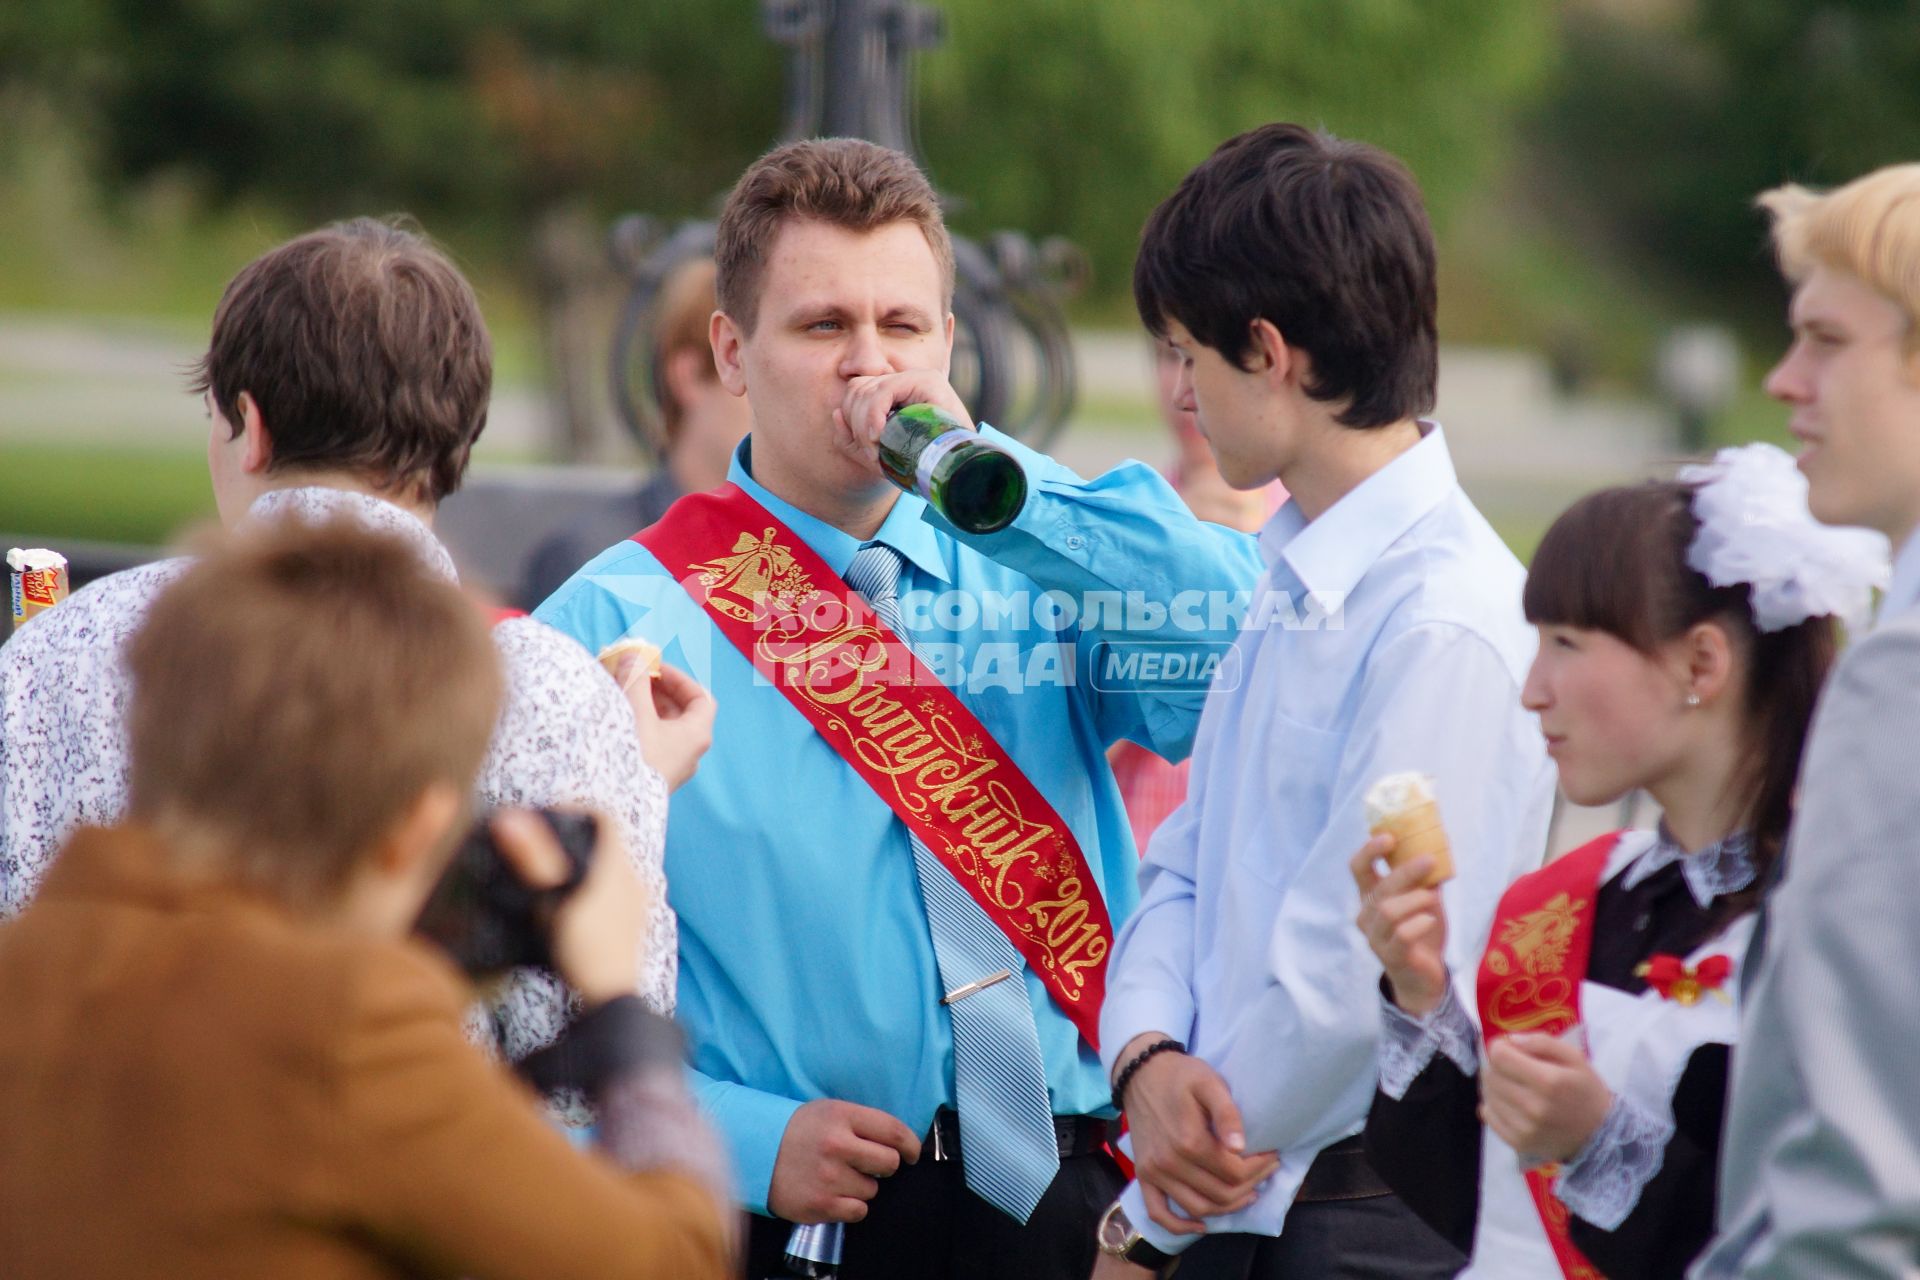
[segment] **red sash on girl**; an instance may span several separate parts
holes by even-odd
[[[1477,1000],[1485,1043],[1514,1032],[1560,1033],[1580,1022],[1579,987],[1588,969],[1596,897],[1608,859],[1623,833],[1616,832],[1599,838],[1521,878],[1508,888],[1497,907],[1491,936],[1478,973]],[[1605,1280],[1601,1273],[1576,1249],[1569,1235],[1569,1211],[1553,1192],[1557,1164],[1529,1170],[1525,1177],[1553,1251],[1567,1280]]]
[[[680,499],[659,522],[633,536],[671,572],[723,633],[920,838],[1013,943],[1090,1046],[1095,1046],[1112,927],[1086,858],[1065,823],[980,722],[809,546],[737,485]]]

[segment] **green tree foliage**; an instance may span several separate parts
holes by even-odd
[[[95,117],[103,176],[113,185],[136,183],[158,171],[184,172],[213,197],[260,197],[307,219],[396,207],[471,224],[513,226],[543,206],[582,196],[616,207],[697,208],[726,182],[753,145],[776,127],[778,54],[761,36],[754,6],[691,0],[614,4],[588,0],[274,0],[8,0],[14,20],[0,27],[0,74],[36,76]]]
[[[1703,0],[1675,8],[1665,21],[1623,21],[1600,12],[1574,11],[1565,25],[1566,68],[1535,135],[1562,185],[1587,218],[1650,270],[1736,314],[1763,314],[1778,327],[1778,288],[1766,251],[1764,222],[1751,205],[1757,192],[1788,180],[1817,185],[1837,184],[1879,165],[1920,156],[1920,21],[1905,0]]]
[[[1289,118],[1381,144],[1410,162],[1442,224],[1503,161],[1510,138],[1508,125],[1551,66],[1552,16],[1535,0],[1215,0],[1177,6],[1160,0],[944,0],[950,41],[925,61],[917,126],[935,179],[969,206],[958,221],[971,232],[1004,226],[1069,235],[1090,251],[1102,295],[1125,297],[1140,226],[1153,206],[1221,140],[1262,122]]]
[[[604,214],[631,207],[672,214],[706,212],[746,161],[774,139],[782,107],[782,51],[764,37],[756,0],[7,0],[0,8],[0,77],[34,79],[92,117],[103,176],[120,186],[163,172],[187,174],[211,197],[264,200],[304,220],[405,207],[433,221],[516,232],[546,205],[582,197]],[[1103,295],[1122,300],[1142,218],[1217,141],[1262,121],[1296,118],[1386,145],[1410,161],[1442,219],[1500,163],[1514,106],[1538,85],[1549,60],[1553,25],[1539,0],[1222,0],[1183,6],[1147,0],[933,0],[947,17],[948,43],[919,59],[918,131],[937,182],[961,202],[963,229],[1067,234],[1089,249]]]

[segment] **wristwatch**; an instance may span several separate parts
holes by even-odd
[[[1180,1255],[1166,1253],[1148,1242],[1130,1220],[1120,1202],[1116,1201],[1105,1212],[1099,1222],[1097,1240],[1102,1253],[1151,1270],[1160,1275],[1178,1261]]]

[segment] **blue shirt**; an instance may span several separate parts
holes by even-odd
[[[719,708],[713,744],[695,777],[672,797],[667,838],[668,896],[680,919],[679,1017],[689,1036],[697,1092],[729,1142],[747,1207],[762,1214],[782,1132],[801,1102],[828,1097],[878,1107],[924,1134],[936,1109],[954,1101],[951,1033],[906,828],[778,690],[767,684],[647,548],[625,541],[593,559],[535,613],[596,651],[622,637],[643,636],[714,692]],[[1216,607],[1218,596],[1245,600],[1259,569],[1253,538],[1195,520],[1168,484],[1147,466],[1130,462],[1091,482],[994,432],[1024,462],[1031,493],[1017,521],[996,535],[962,536],[915,496],[901,495],[875,537],[903,555],[901,612],[910,641],[1065,820],[1087,858],[1117,929],[1135,904],[1136,850],[1104,750],[1124,736],[1177,760],[1189,752],[1205,682],[1165,683],[1140,664],[1113,666],[1102,643],[1229,646],[1235,618]],[[1035,977],[1026,974],[1055,1114],[1108,1113],[1108,1089],[1099,1062]],[[736,456],[729,477],[841,574],[861,544],[762,489],[749,474],[750,440]],[[1079,605],[1099,599],[1092,621]]]
[[[1359,905],[1348,862],[1367,838],[1363,795],[1381,775],[1414,769],[1432,776],[1458,873],[1444,888],[1453,971],[1476,967],[1499,894],[1543,855],[1555,779],[1536,720],[1519,702],[1536,639],[1522,612],[1523,569],[1459,488],[1440,428],[1423,423],[1423,438],[1310,522],[1290,501],[1258,536],[1267,567],[1238,640],[1240,687],[1227,687],[1228,663],[1206,703],[1186,801],[1153,835],[1142,870],[1142,904],[1122,933],[1112,962],[1100,1041],[1110,1064],[1131,1038],[1152,1029],[1179,1039],[1223,1074],[1246,1121],[1249,1150],[1279,1150],[1282,1165],[1250,1209],[1209,1220],[1209,1229],[1277,1236],[1306,1168],[1320,1148],[1361,1129],[1375,1087],[1379,966],[1355,923]],[[1137,1183],[1123,1197],[1128,1218],[1160,1249],[1177,1252],[1194,1238],[1169,1236],[1148,1220]]]

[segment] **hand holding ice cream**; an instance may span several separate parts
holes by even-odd
[[[1356,922],[1382,965],[1396,1005],[1415,1017],[1426,1015],[1443,1001],[1450,981],[1445,957],[1447,922],[1438,886],[1454,872],[1449,849],[1439,818],[1431,779],[1416,772],[1383,776],[1369,791],[1364,800],[1371,837],[1356,853],[1349,865],[1362,901]],[[1378,864],[1384,859],[1390,870],[1382,876]]]

